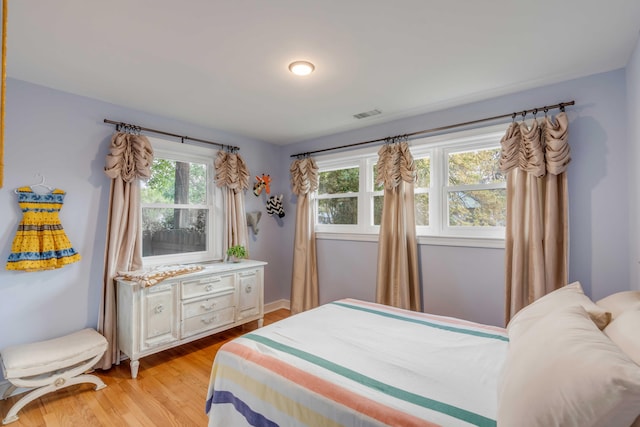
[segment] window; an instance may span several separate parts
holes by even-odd
[[[470,229],[504,227],[506,220],[506,181],[498,166],[500,155],[500,147],[485,146],[474,150],[464,149],[449,149],[444,151],[446,166],[447,183],[445,187],[445,197],[447,205],[445,226],[454,229],[472,228]]]
[[[214,184],[214,161],[216,150],[157,139],[149,138],[154,150],[154,159],[149,180],[141,183],[142,248],[144,264],[198,262],[222,259],[222,238],[223,214],[220,208],[222,201],[220,191]]]
[[[351,164],[339,165],[321,172],[319,177],[318,198],[318,223],[323,224],[348,225],[354,225],[358,224],[358,203],[359,181],[359,168],[357,164]]]
[[[503,239],[506,219],[506,181],[498,166],[500,151],[500,140],[506,128],[507,124],[415,140],[411,141],[411,151],[416,165],[417,177],[414,187],[415,213],[418,236],[445,238],[448,243],[453,239]],[[383,188],[376,184],[376,167],[378,146],[345,153],[327,155],[316,158],[319,169],[319,185],[316,197],[317,209],[316,231],[335,237],[347,235],[351,238],[366,234],[378,234],[382,216]]]

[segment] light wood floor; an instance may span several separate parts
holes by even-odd
[[[106,371],[95,371],[108,387],[95,392],[92,384],[79,384],[47,395],[29,404],[18,413],[19,420],[8,425],[14,427],[37,426],[151,426],[206,426],[208,421],[204,409],[210,371],[213,359],[220,346],[231,339],[258,328],[257,321],[200,340],[141,359],[138,379],[131,379],[128,360]],[[289,310],[281,309],[265,315],[265,325],[290,316]],[[20,396],[16,396],[0,401],[0,422]]]

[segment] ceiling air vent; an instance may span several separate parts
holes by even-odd
[[[353,115],[353,117],[357,119],[361,119],[372,116],[376,115],[381,114],[381,110],[377,109],[374,109],[372,110],[356,114]]]

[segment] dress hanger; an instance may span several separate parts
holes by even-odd
[[[45,176],[37,172],[36,177],[39,176],[41,177],[41,181],[39,183],[33,184],[29,186],[32,191],[36,187],[42,187],[46,189],[50,192],[51,192],[55,189],[54,188],[45,184]],[[19,189],[15,189],[14,192],[17,193]]]

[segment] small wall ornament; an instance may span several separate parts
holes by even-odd
[[[256,183],[254,184],[253,191],[254,194],[257,198],[263,190],[268,194],[270,194],[270,186],[271,180],[270,175],[266,174],[262,174],[262,176],[256,176]]]
[[[283,218],[285,215],[285,211],[284,211],[282,202],[283,198],[283,194],[276,196],[271,196],[267,201],[266,206],[266,210],[268,214],[272,216],[275,214],[280,218]]]
[[[261,217],[262,212],[258,211],[255,211],[251,212],[247,212],[246,215],[247,221],[247,225],[252,228],[254,235],[257,235],[259,231],[258,224],[259,221]]]

